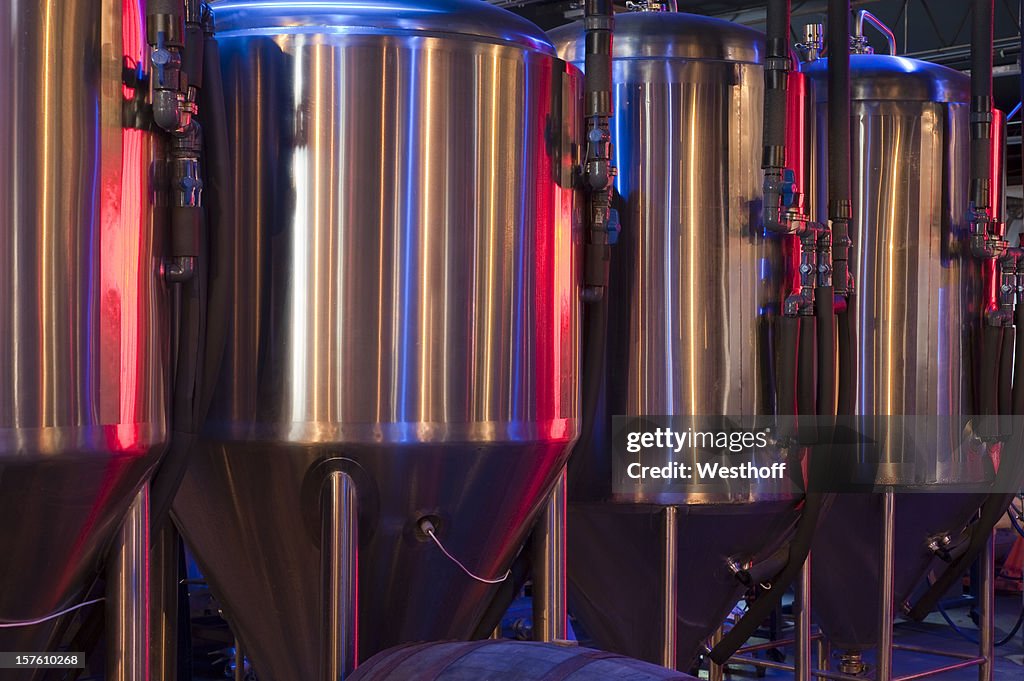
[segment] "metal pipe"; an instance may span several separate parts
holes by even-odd
[[[829,672],[831,663],[831,645],[827,638],[822,636],[818,639],[817,666],[817,671]]]
[[[892,681],[893,627],[893,621],[895,594],[894,586],[895,570],[895,493],[889,489],[883,496],[883,504],[880,565],[879,622],[878,646],[876,660],[876,681]]]
[[[245,658],[241,646],[240,640],[236,637],[234,644],[235,654],[234,665],[235,663],[234,676],[234,681],[245,681]]]
[[[709,681],[724,681],[726,668],[726,664],[720,664],[710,658],[708,671]],[[724,625],[717,628],[710,637],[709,643],[712,649],[720,642],[724,635]]]
[[[734,656],[726,662],[730,665],[745,665],[752,666],[756,668],[760,668],[773,669],[791,672],[794,672],[794,666],[789,664],[763,659],[751,658],[740,656]]]
[[[784,638],[769,641],[762,643],[744,646],[736,651],[736,655],[742,655],[767,650],[777,649],[781,647],[792,646],[797,644],[797,638]],[[810,636],[812,641],[820,641],[824,639],[822,633],[815,633]]]
[[[358,624],[358,538],[356,485],[351,476],[343,471],[330,471],[325,480],[321,494],[322,529],[321,542],[322,591],[321,620],[321,654],[320,681],[339,681],[345,679],[356,667]]]
[[[150,567],[149,488],[147,483],[140,488],[129,508],[115,544],[113,554],[107,568],[107,594],[106,607],[107,629],[107,659],[105,679],[109,681],[150,681],[150,611],[149,575]]]
[[[915,681],[919,679],[928,678],[949,672],[978,665],[982,662],[983,658],[975,658],[955,663],[942,667],[927,670],[897,677],[894,681]]]
[[[533,640],[544,642],[560,641],[568,639],[566,591],[566,473],[563,469],[549,498],[534,535],[533,546],[534,575],[532,601],[533,611]]]
[[[813,644],[811,629],[812,622],[811,607],[811,571],[812,555],[808,554],[801,569],[801,573],[798,583],[798,608],[795,636],[796,641],[795,668],[794,678],[798,681],[810,681],[812,668],[811,657],[811,648]]]
[[[663,592],[662,605],[662,631],[661,664],[666,668],[675,669],[677,664],[677,620],[678,598],[678,509],[672,505],[663,509],[663,526],[662,530],[663,550],[661,575]]]
[[[910,652],[952,658],[962,660],[976,660],[977,656],[973,654],[961,653],[950,651],[944,651],[932,649],[926,647],[903,644],[894,644],[893,649],[897,651]]]
[[[856,42],[866,44],[866,39],[864,35],[864,23],[865,21],[872,25],[881,33],[885,36],[889,50],[889,54],[895,56],[897,53],[897,47],[895,35],[890,28],[869,11],[861,9],[857,11],[854,16],[854,21],[853,36]]]
[[[154,678],[172,681],[178,678],[178,652],[179,600],[180,582],[179,577],[180,543],[178,532],[172,521],[168,517],[155,533],[151,553],[151,575],[150,584],[152,603],[152,665]]]
[[[980,555],[979,566],[979,609],[980,619],[978,624],[979,630],[979,656],[984,660],[979,667],[978,674],[979,681],[992,681],[994,677],[994,669],[993,665],[995,652],[994,647],[995,605],[995,546],[994,537],[991,531],[987,542]]]

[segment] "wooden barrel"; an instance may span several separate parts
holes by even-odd
[[[633,681],[696,681],[694,677],[616,654],[585,648],[506,640],[486,640],[482,641],[407,644],[383,651],[360,665],[349,681],[604,681],[621,678]]]

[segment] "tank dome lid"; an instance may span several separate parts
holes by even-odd
[[[851,96],[855,100],[931,101],[949,103],[970,103],[970,78],[958,71],[933,63],[904,57],[874,54],[855,55],[851,56]],[[821,59],[802,66],[803,72],[813,79],[824,83],[827,78],[827,59]],[[821,86],[815,88],[818,101],[828,101],[827,87]]]
[[[481,0],[214,0],[212,5],[218,36],[247,35],[314,34],[421,34],[425,36],[461,36],[484,41],[517,46],[554,55],[554,49],[541,29],[522,17]]]
[[[761,63],[765,40],[764,34],[744,26],[716,18],[677,12],[627,12],[616,14],[613,53],[614,59],[678,59],[751,63]],[[549,35],[562,59],[575,64],[583,64],[585,57],[585,34],[582,21],[551,30]]]

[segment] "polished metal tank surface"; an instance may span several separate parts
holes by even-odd
[[[153,204],[158,195],[152,181],[157,151],[152,133],[134,127],[136,90],[122,80],[145,56],[144,20],[140,5],[119,0],[11,0],[0,6],[0,203],[0,582],[0,624],[39,618],[76,603],[94,578],[98,564],[131,500],[165,446],[168,433],[168,366],[166,306]],[[58,619],[34,628],[0,628],[0,650],[47,650]],[[19,678],[10,669],[3,678]]]
[[[173,508],[182,531],[262,679],[277,681],[315,677],[318,663],[320,578],[317,462],[329,457],[351,458],[360,514],[359,659],[399,642],[471,637],[495,587],[473,581],[417,530],[417,519],[430,515],[446,548],[479,575],[496,579],[506,572],[564,461],[577,432],[578,299],[573,171],[578,159],[580,73],[557,58],[541,32],[526,21],[486,3],[466,0],[379,5],[347,1],[286,3],[231,0],[214,4],[230,120],[238,220],[233,224],[236,268],[228,345],[210,416]]]
[[[948,535],[956,540],[985,497],[955,493],[959,484],[983,481],[990,472],[984,451],[973,451],[962,430],[950,427],[971,411],[971,338],[978,328],[983,297],[979,267],[968,254],[969,78],[940,66],[899,56],[851,55],[854,217],[850,268],[855,277],[854,316],[858,337],[856,413],[863,415],[931,416],[932,429],[913,429],[916,441],[901,439],[886,446],[877,473],[879,484],[899,484],[905,492],[896,497],[895,588],[897,606],[908,598],[937,556],[928,546],[933,538]],[[876,495],[841,494],[823,522],[813,548],[813,605],[823,631],[837,648],[858,649],[874,646],[877,640],[883,497]],[[825,217],[827,172],[826,79],[827,59],[803,66],[805,74],[819,83],[815,186],[810,190],[820,217]],[[925,449],[930,457],[908,456],[912,447]]]
[[[613,253],[609,294],[609,341],[606,391],[589,447],[575,453],[570,467],[568,543],[570,609],[600,647],[655,662],[662,662],[661,585],[659,571],[665,540],[660,528],[661,504],[677,504],[678,610],[676,614],[675,667],[686,670],[704,639],[720,624],[745,589],[728,570],[729,561],[760,561],[784,544],[799,514],[786,480],[745,481],[727,489],[683,482],[670,494],[614,496],[611,492],[611,415],[749,416],[774,414],[770,376],[770,328],[782,297],[785,266],[779,240],[765,236],[760,217],[762,174],[760,167],[763,94],[762,33],[724,21],[680,13],[643,12],[616,14],[613,68],[615,111],[613,134],[622,233]],[[581,22],[550,32],[561,57],[583,67],[585,42]]]

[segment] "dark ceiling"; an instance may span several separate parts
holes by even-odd
[[[898,53],[940,63],[959,70],[969,70],[970,52],[970,3],[966,0],[851,0],[852,8],[869,10],[890,27],[897,37]],[[994,83],[997,107],[1009,112],[1020,100],[1020,73],[1019,0],[995,0],[994,62],[996,66]],[[582,0],[491,0],[495,3],[527,17],[543,28],[549,29],[576,19],[582,15]],[[680,11],[709,15],[763,29],[766,3],[747,0],[679,0]],[[825,23],[827,0],[793,0],[793,37],[795,43],[806,23]],[[1019,165],[1020,116],[1007,129],[1011,138],[1010,169]],[[884,49],[884,43],[877,34],[869,32],[868,37],[877,49]],[[615,5],[625,11],[625,0],[615,0]]]

